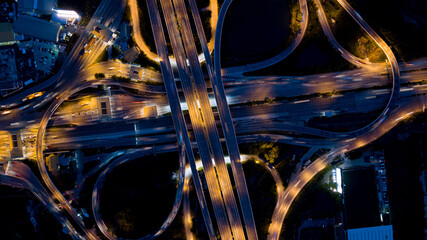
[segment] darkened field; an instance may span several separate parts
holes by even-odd
[[[224,23],[222,42],[223,65],[225,67],[246,64],[269,58],[286,49],[289,35],[289,30],[290,16],[288,3],[283,1],[275,0],[264,1],[250,0],[235,0],[229,7]]]
[[[118,167],[107,176],[104,186],[100,194],[100,208],[101,214],[108,227],[119,237],[132,238],[138,238],[156,232],[170,212],[172,208],[176,192],[176,182],[171,179],[172,175],[178,168],[178,157],[176,153],[173,154],[164,154],[156,156],[149,156],[134,160]]]

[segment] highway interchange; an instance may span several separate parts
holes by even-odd
[[[301,29],[293,43],[285,50],[273,58],[257,63],[222,70],[220,51],[223,23],[231,0],[226,0],[219,13],[215,31],[215,41],[207,42],[195,0],[188,0],[203,53],[198,54],[184,0],[161,0],[159,6],[155,0],[146,0],[157,51],[148,57],[158,59],[162,75],[148,71],[146,79],[163,80],[165,88],[113,80],[107,76],[129,73],[131,66],[115,62],[92,64],[109,43],[99,40],[93,45],[91,54],[79,54],[88,38],[90,30],[97,20],[114,32],[118,28],[125,5],[125,0],[103,0],[86,28],[79,28],[80,37],[60,71],[51,79],[1,102],[2,107],[8,111],[0,120],[6,131],[19,115],[25,114],[25,121],[35,120],[39,124],[36,141],[36,154],[39,170],[49,193],[26,167],[18,162],[9,162],[7,171],[0,175],[0,183],[30,189],[75,239],[99,239],[94,230],[88,230],[70,203],[58,189],[49,177],[44,158],[45,147],[76,149],[83,145],[102,146],[106,139],[121,139],[114,144],[137,147],[135,150],[121,151],[97,166],[95,171],[104,168],[95,185],[92,197],[93,215],[100,232],[110,239],[118,238],[109,231],[99,213],[100,190],[107,174],[120,164],[154,152],[180,151],[179,181],[175,201],[170,214],[158,231],[146,237],[152,238],[161,234],[174,219],[184,198],[184,217],[188,219],[188,180],[184,180],[185,160],[189,163],[198,200],[210,240],[216,238],[214,225],[218,227],[221,239],[258,239],[238,143],[265,141],[281,142],[295,145],[331,149],[305,168],[293,175],[285,190],[273,167],[269,168],[277,184],[278,199],[269,229],[268,239],[278,239],[286,213],[302,188],[334,159],[350,151],[363,146],[379,138],[402,120],[417,112],[425,110],[425,85],[400,89],[401,84],[421,80],[424,76],[423,72],[408,72],[426,66],[425,60],[401,67],[409,73],[400,76],[401,69],[391,49],[345,0],[337,0],[341,5],[378,45],[386,55],[392,83],[391,91],[366,90],[360,93],[347,93],[336,98],[333,104],[325,104],[334,109],[342,108],[361,98],[376,100],[372,110],[384,107],[379,116],[368,125],[354,131],[342,133],[321,130],[299,125],[284,119],[308,119],[315,116],[316,99],[298,100],[265,106],[245,107],[229,107],[229,105],[254,100],[247,93],[254,91],[261,84],[266,87],[257,96],[265,97],[297,96],[334,90],[349,90],[363,87],[384,86],[388,83],[388,77],[377,73],[387,71],[384,64],[372,64],[349,53],[334,38],[320,3],[316,0],[321,27],[332,45],[342,54],[343,58],[360,68],[347,72],[298,77],[243,77],[242,73],[270,66],[286,58],[297,48],[305,33],[308,19],[307,1],[300,0],[299,4],[303,17]],[[75,136],[67,134],[54,139],[45,136],[49,121],[61,123],[54,114],[64,101],[81,90],[98,85],[117,86],[155,94],[166,95],[167,101],[163,98],[152,98],[155,103],[169,104],[170,117],[161,117],[156,120],[121,121],[117,126],[99,124],[105,136],[89,132],[84,126],[73,129]],[[12,106],[31,93],[43,90],[52,85],[42,97],[18,107]],[[237,188],[237,195],[233,191],[232,182],[226,167],[226,155],[231,163],[233,181]],[[198,171],[198,164],[202,166],[207,182],[207,191],[203,187]],[[134,38],[141,50],[146,51],[141,34],[137,32]],[[170,59],[166,43],[166,33],[171,41],[174,59]],[[77,229],[58,211],[62,207],[77,225]],[[96,80],[92,77],[95,72],[106,72],[107,79]],[[213,217],[209,211],[205,197],[209,194],[213,206]],[[206,60],[207,78],[203,75],[199,60]],[[192,239],[189,221],[184,221],[187,238]],[[136,12],[131,7],[133,27],[138,27]],[[50,104],[41,116],[32,109],[41,108]],[[312,139],[299,137],[301,133],[318,137]],[[195,155],[197,149],[202,161],[197,162]],[[214,62],[209,58],[214,44]],[[223,153],[222,142],[226,145],[228,154]],[[282,89],[273,94],[269,87]],[[217,113],[212,110],[212,102],[216,103]],[[163,12],[165,25],[163,25],[159,9]],[[188,110],[189,118],[184,115],[184,107]],[[130,0],[129,4],[135,7],[136,1]],[[131,128],[139,126],[138,133]],[[329,81],[319,81],[322,77]],[[176,78],[181,83],[177,87]]]

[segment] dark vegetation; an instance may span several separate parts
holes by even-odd
[[[107,49],[104,49],[95,61],[95,63],[105,62],[108,61],[108,54]]]
[[[115,75],[113,75],[112,74],[111,79],[116,80],[127,82],[131,82],[131,79],[128,77],[119,76]]]
[[[153,233],[158,230],[172,209],[176,191],[176,182],[171,179],[172,175],[178,168],[178,157],[176,153],[148,156],[129,162],[119,166],[107,176],[104,186],[100,194],[100,210],[104,220],[109,228],[119,237],[132,238],[138,238]]]
[[[243,168],[251,200],[254,217],[256,224],[257,231],[259,239],[267,239],[268,230],[277,200],[277,196],[276,187],[274,180],[272,176],[264,164],[262,163],[257,164],[256,162],[251,160],[243,163]]]
[[[160,71],[160,66],[157,62],[153,61],[148,58],[147,57],[142,51],[138,56],[136,60],[133,62],[143,67],[144,67],[154,71]]]
[[[1,185],[0,190],[1,196],[9,196],[0,198],[0,202],[1,206],[8,206],[2,209],[2,214],[0,214],[0,229],[2,233],[2,238],[7,239],[35,239],[37,235],[31,222],[30,221],[30,217],[27,211],[26,207],[29,203],[29,201],[38,201],[32,197],[28,191],[24,190],[20,190],[13,188]]]
[[[309,16],[307,29],[304,37],[299,46],[284,60],[272,66],[263,69],[248,73],[246,74],[258,76],[265,75],[303,75],[347,70],[354,69],[354,66],[343,59],[338,51],[334,49],[323,32],[317,16],[317,8],[312,0],[308,1]]]
[[[210,2],[209,0],[196,0],[197,5],[199,9],[205,8],[209,6]]]
[[[105,78],[105,74],[103,73],[95,73],[95,75],[94,75],[96,79],[104,79]]]
[[[291,175],[295,168],[295,166],[308,149],[309,148],[304,147],[300,147],[288,145],[287,144],[270,142],[271,143],[263,142],[259,142],[255,143],[239,144],[239,149],[242,154],[255,155],[262,159],[267,161],[272,160],[270,163],[275,166],[281,177],[284,186],[287,186],[288,181]]]
[[[427,48],[422,47],[427,40],[427,16],[425,13],[427,10],[427,6],[424,1],[414,0],[407,0],[403,1],[397,0],[379,0],[375,1],[361,0],[350,0],[349,2],[353,7],[364,19],[391,47],[397,56],[398,60],[407,61],[426,56],[427,54]]]
[[[177,240],[186,239],[184,228],[183,219],[183,215],[182,206],[181,209],[177,214],[175,218],[169,227],[159,236],[155,239],[162,240]]]
[[[75,33],[70,37],[67,36],[65,42],[66,40],[66,49],[65,51],[68,56],[69,54],[77,41],[79,37],[79,34]]]
[[[330,190],[328,185],[322,183],[321,181],[324,177],[332,168],[328,167],[323,170],[310,181],[302,190],[294,201],[283,223],[280,239],[301,239],[301,236],[298,236],[298,227],[301,225],[302,221],[310,218],[314,220],[316,219],[333,218],[340,214],[342,207],[341,198]],[[321,239],[331,239],[329,235],[329,238],[318,238]],[[327,232],[323,234],[327,235]]]
[[[224,67],[237,66],[255,62],[269,58],[279,53],[288,47],[290,42],[290,32],[289,28],[290,24],[290,15],[288,3],[277,0],[269,1],[265,3],[260,1],[252,0],[248,1],[236,0],[231,3],[224,21],[223,34],[221,45],[221,55]]]
[[[1,239],[60,239],[67,240],[72,238],[62,232],[62,228],[59,223],[47,209],[39,201],[30,191],[1,185],[0,188],[0,203],[3,207],[0,216],[0,223]],[[36,222],[36,227],[30,222],[30,216],[33,216]]]
[[[348,51],[361,58],[365,58],[368,57],[370,61],[375,62],[380,62],[385,60],[386,56],[379,47],[366,33],[357,23],[341,6],[336,0],[330,1],[323,1],[322,4],[326,15],[329,21],[329,24],[334,35],[338,42]],[[332,18],[335,21],[331,21]]]
[[[112,59],[117,59],[118,56],[120,56],[121,52],[117,47],[113,45],[112,47],[112,51],[111,56],[112,54]]]
[[[138,4],[138,12],[140,20],[140,29],[143,40],[147,45],[150,49],[150,51],[156,53],[156,49],[149,17],[147,8],[146,1],[139,0],[137,4]],[[138,56],[134,63],[146,68],[157,71],[160,71],[160,67],[158,63],[147,58],[147,57],[142,51]],[[126,4],[125,11],[123,16],[124,20],[130,23],[131,21],[130,10],[128,4]],[[128,40],[128,47],[130,48],[137,45],[133,38],[134,33],[133,32],[133,28],[130,28],[131,36]],[[114,58],[121,54],[118,50],[113,48],[112,57]],[[122,60],[123,62],[127,62],[123,59]]]
[[[278,158],[280,151],[279,147],[276,143],[272,142],[254,142],[256,143],[246,144],[241,144],[240,147],[242,153],[245,153],[251,155],[255,155],[266,161],[272,163],[270,164],[274,164],[275,160]]]
[[[152,28],[151,29],[150,17],[149,17],[147,5],[145,0],[137,0],[139,17],[140,23],[140,29],[142,37],[145,42],[152,52],[154,53],[158,52],[156,50],[154,38]]]
[[[278,144],[282,145],[282,149],[281,155],[278,162],[275,166],[281,178],[283,186],[286,188],[287,187],[290,180],[290,178],[293,172],[295,172],[296,166],[301,158],[309,149],[305,147],[302,147],[289,145],[278,143]]]

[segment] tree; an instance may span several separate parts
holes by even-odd
[[[265,143],[261,145],[261,151],[263,152],[263,156],[265,159],[267,161],[272,164],[274,164],[275,159],[279,156],[279,147],[277,146],[273,143]]]
[[[133,231],[134,229],[135,216],[132,213],[130,209],[127,208],[122,211],[118,212],[116,215],[116,222],[120,230],[126,233],[129,233]]]
[[[103,73],[95,73],[95,78],[98,79],[104,79],[105,78],[105,74]]]

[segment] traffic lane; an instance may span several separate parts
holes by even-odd
[[[176,0],[174,4],[177,15],[178,22],[181,27],[181,31],[185,48],[196,88],[198,98],[202,112],[203,119],[205,123],[208,137],[216,166],[218,176],[222,190],[222,194],[224,198],[234,237],[238,239],[245,239],[239,213],[232,188],[231,183],[225,163],[223,152],[211,107],[201,67],[200,66],[196,48],[184,1]]]

